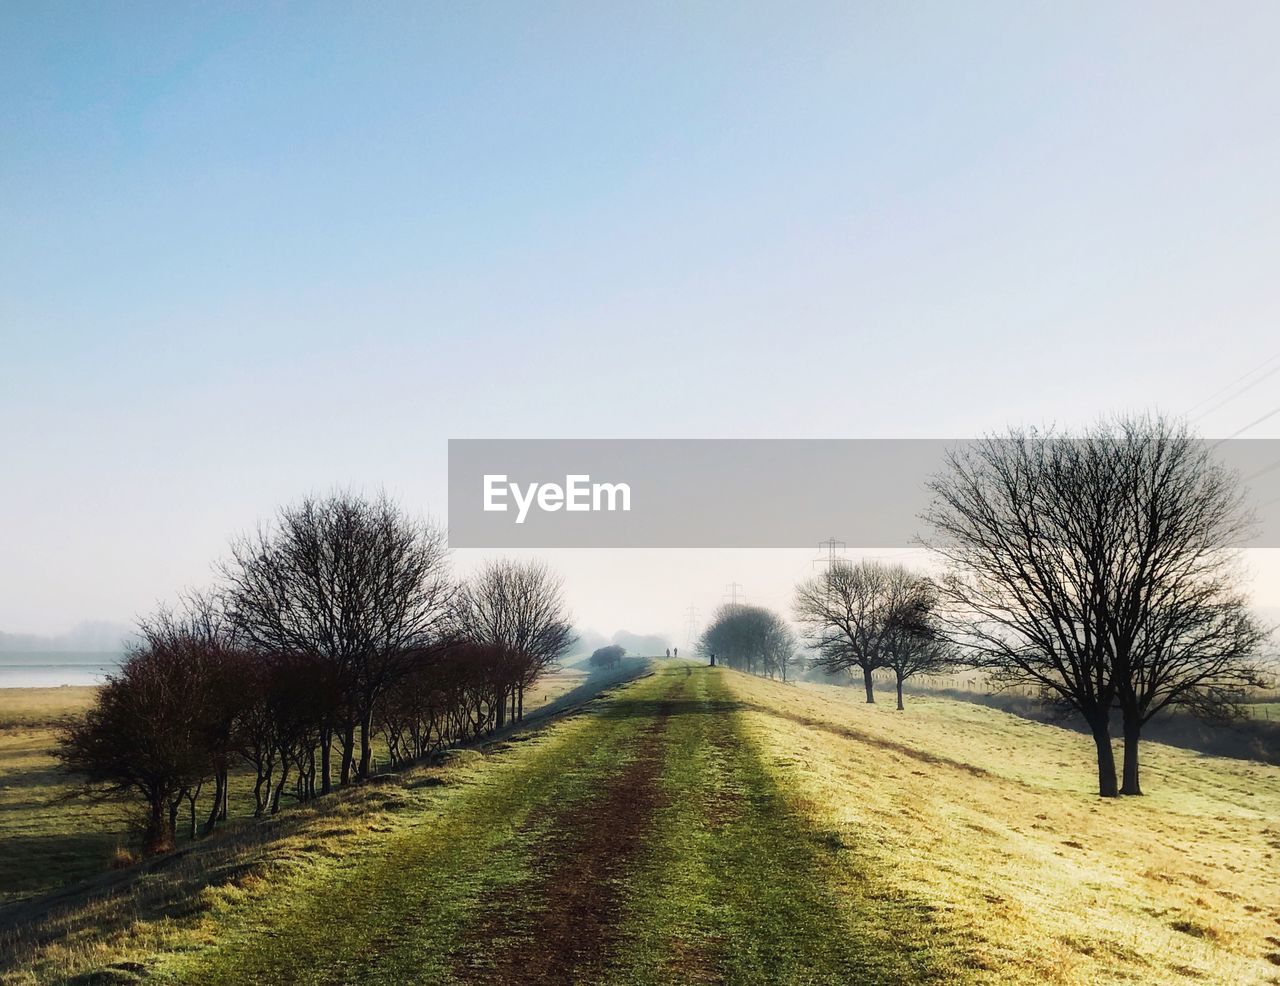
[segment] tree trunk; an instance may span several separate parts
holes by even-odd
[[[278,813],[280,806],[280,802],[283,790],[286,784],[289,773],[289,767],[287,762],[282,765],[280,778],[271,795],[270,813],[274,815]]]
[[[263,794],[264,784],[269,787],[270,777],[260,769],[258,772],[254,788],[255,808],[254,817],[260,817],[264,812],[266,805],[266,800]]]
[[[874,697],[872,672],[870,668],[863,668],[864,684],[867,704],[874,704],[875,700]]]
[[[332,788],[331,773],[332,731],[327,728],[321,731],[321,794],[329,794]]]
[[[226,786],[226,774],[224,770],[220,769],[215,772],[215,790],[211,810],[205,822],[203,831],[206,836],[213,831],[216,825],[224,806]]]
[[[904,711],[903,694],[903,677],[899,672],[896,677],[897,707],[897,711]]]
[[[1104,797],[1116,797],[1118,793],[1117,777],[1110,734],[1109,722],[1104,718],[1098,722],[1091,723],[1092,732],[1097,751],[1099,796]]]
[[[173,832],[172,827],[167,826],[165,817],[166,807],[163,796],[157,795],[149,800],[147,820],[143,840],[143,850],[146,855],[152,855],[163,852],[171,848],[173,844]]]
[[[354,755],[354,724],[349,724],[344,727],[340,737],[342,748],[340,780],[342,785],[350,784]]]
[[[366,780],[370,777],[371,745],[370,737],[371,729],[371,711],[366,711],[362,717],[359,728],[360,734],[360,750],[359,779]]]
[[[1123,730],[1124,735],[1123,776],[1120,793],[1126,795],[1141,795],[1139,772],[1139,746],[1142,726],[1137,717],[1126,715]]]
[[[520,684],[517,689],[517,721],[523,721],[523,698],[524,686]]]
[[[496,724],[499,729],[504,725],[506,716],[507,700],[507,694],[505,690],[501,690],[496,703]]]

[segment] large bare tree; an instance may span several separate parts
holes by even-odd
[[[330,750],[335,730],[342,748],[341,778],[349,781],[359,738],[358,777],[369,775],[374,709],[382,693],[406,673],[408,662],[437,643],[447,627],[452,593],[445,536],[438,526],[410,518],[384,495],[369,499],[341,491],[321,498],[309,497],[280,511],[274,524],[232,541],[232,561],[223,566],[229,612],[239,632],[257,647],[278,655],[300,655],[325,661],[343,699],[320,739],[322,792],[331,790]]]
[[[996,681],[1031,683],[1084,718],[1095,740],[1100,795],[1120,794],[1109,729],[1114,708],[1125,716],[1127,792],[1139,793],[1137,759],[1141,725],[1170,704],[1222,709],[1227,687],[1257,680],[1249,656],[1261,636],[1234,584],[1230,562],[1249,527],[1233,477],[1214,464],[1207,448],[1164,419],[1142,417],[1100,425],[1077,438],[1024,429],[980,440],[951,453],[943,471],[930,484],[935,498],[926,516],[934,531],[927,544],[949,564],[939,588],[949,614],[949,632]]]
[[[1121,794],[1140,794],[1139,747],[1143,726],[1164,709],[1181,706],[1202,717],[1222,719],[1235,713],[1235,699],[1244,689],[1264,684],[1254,657],[1268,634],[1249,610],[1247,597],[1240,590],[1239,556],[1255,524],[1238,480],[1214,458],[1211,445],[1192,436],[1184,426],[1163,418],[1144,416],[1098,426],[1071,444],[1071,454],[1100,476],[1105,489],[1093,492],[1086,520],[1108,529],[1096,538],[1110,547],[1099,590],[1099,621],[1109,645],[1123,723],[1124,747]],[[1098,502],[1107,505],[1104,518],[1095,509]]]

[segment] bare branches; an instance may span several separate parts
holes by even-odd
[[[856,565],[838,561],[824,572],[802,582],[795,591],[794,614],[811,648],[817,653],[812,663],[831,674],[855,668],[862,670],[867,703],[874,703],[873,671],[883,668],[894,668],[902,708],[901,683],[910,676],[940,671],[951,662],[951,651],[935,630],[932,614],[936,604],[936,590],[925,578],[900,566],[864,560]]]
[[[232,542],[232,562],[223,567],[229,613],[237,632],[259,649],[270,653],[306,655],[325,661],[345,701],[334,723],[343,749],[342,780],[349,778],[355,752],[355,730],[359,728],[360,754],[357,777],[368,777],[371,754],[370,737],[374,707],[383,692],[405,674],[410,656],[442,643],[449,625],[453,588],[447,573],[448,553],[442,529],[407,517],[384,495],[370,501],[341,492],[321,499],[309,498],[281,510],[274,526]],[[325,763],[324,790],[331,783]]]
[[[383,496],[370,501],[341,493],[284,508],[272,525],[233,542],[221,595],[190,595],[179,612],[163,609],[140,625],[141,642],[103,689],[96,706],[64,732],[60,757],[99,794],[139,798],[147,806],[143,826],[148,852],[172,846],[179,806],[189,805],[192,837],[197,833],[195,804],[202,791],[213,791],[205,832],[226,816],[229,765],[236,757],[253,767],[255,814],[277,811],[286,792],[301,802],[331,790],[330,755],[336,744],[342,755],[341,782],[370,776],[372,734],[380,732],[395,763],[492,732],[523,713],[523,691],[558,661],[574,639],[559,579],[542,563],[492,562],[462,589],[450,581],[444,531],[409,518]]]
[[[951,638],[963,644],[971,660],[998,680],[1032,682],[1084,716],[1098,745],[1100,792],[1117,794],[1108,729],[1113,708],[1122,710],[1126,739],[1124,793],[1138,793],[1137,746],[1142,724],[1172,704],[1207,713],[1234,690],[1260,679],[1251,657],[1265,637],[1236,588],[1235,559],[1253,525],[1236,478],[1213,460],[1210,448],[1167,419],[1142,416],[1103,423],[1075,438],[1017,429],[1005,437],[990,437],[950,456],[942,473],[930,483],[935,499],[925,518],[935,531],[928,545],[949,564],[938,591]]]
[[[563,583],[540,561],[522,562],[504,559],[487,563],[459,592],[455,617],[460,633],[469,640],[496,653],[509,669],[509,687],[515,693],[515,718],[523,718],[523,691],[553,668],[575,640],[570,617],[563,600]]]

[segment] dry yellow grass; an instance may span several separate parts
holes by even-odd
[[[98,690],[96,686],[66,686],[42,688],[0,688],[0,729],[47,727],[68,716],[85,711],[93,702]]]
[[[978,979],[995,983],[1280,983],[1280,768],[1212,757],[1150,743],[1145,750],[1145,797],[1108,801],[1094,796],[1089,737],[975,705],[943,699],[914,699],[904,714],[887,705],[867,706],[850,690],[818,685],[788,686],[730,672],[731,688],[748,710],[749,728],[785,790],[793,791],[802,810],[864,859],[871,857],[902,893],[932,903],[938,921],[954,931],[973,953]]]

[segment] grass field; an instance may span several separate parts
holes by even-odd
[[[918,700],[904,713],[855,703],[845,689],[777,684],[723,670],[661,663],[654,674],[614,691],[579,712],[430,767],[422,767],[196,845],[174,862],[146,867],[45,912],[33,903],[11,916],[6,982],[60,981],[89,970],[105,981],[305,983],[497,982],[1280,983],[1280,769],[1151,745],[1147,758],[1148,797],[1106,803],[1093,796],[1087,737],[978,706],[940,699]]]
[[[97,691],[94,687],[0,689],[0,904],[61,886],[103,870],[122,835],[125,821],[117,808],[63,800],[74,789],[67,777],[57,772],[52,753],[55,723],[90,706]]]

